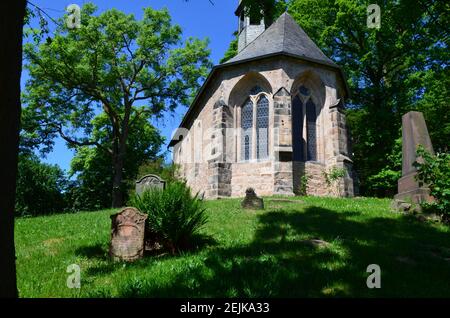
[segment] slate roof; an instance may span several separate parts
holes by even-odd
[[[253,41],[244,48],[238,55],[224,63],[225,65],[236,62],[250,60],[268,55],[279,54],[285,54],[301,58],[334,67],[338,67],[332,60],[327,57],[288,13],[286,12],[279,17],[274,23]]]

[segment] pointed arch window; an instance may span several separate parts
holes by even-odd
[[[253,103],[249,98],[242,107],[241,114],[241,122],[242,134],[241,132],[242,137],[241,146],[242,144],[241,154],[242,160],[247,161],[251,159],[252,139],[253,117]]]
[[[292,132],[293,136],[292,140],[293,144],[293,161],[304,161],[304,151],[303,128],[303,104],[299,96],[297,95],[293,98],[292,107]]]
[[[293,159],[295,161],[317,161],[317,117],[318,117],[316,105],[313,100],[311,90],[303,85],[299,87],[297,94],[292,98],[292,117]]]
[[[317,115],[316,110],[316,106],[310,98],[306,104],[306,121],[307,143],[307,161],[317,161],[317,146],[316,125]]]
[[[256,121],[257,143],[257,159],[264,159],[268,158],[268,144],[269,112],[269,101],[265,95],[262,95],[259,99],[257,103],[256,114]]]
[[[264,91],[263,90],[261,87],[257,85],[258,86],[254,86],[250,91],[250,95],[256,95]]]

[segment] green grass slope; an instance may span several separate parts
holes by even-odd
[[[114,263],[108,259],[108,246],[110,238],[110,215],[117,211],[110,210],[20,219],[16,219],[17,272],[20,297],[450,297],[450,228],[437,224],[420,222],[413,218],[389,211],[389,200],[369,199],[339,199],[306,197],[287,200],[265,198],[266,209],[262,211],[249,211],[240,209],[240,200],[231,199],[205,202],[210,220],[197,240],[198,249],[176,256],[164,255],[147,257],[132,264]],[[368,264],[378,264],[381,268],[381,289],[369,289],[366,285]],[[81,267],[81,289],[70,289],[65,285],[69,274],[65,271],[71,263]],[[307,243],[314,237],[330,243],[324,246],[315,246]]]

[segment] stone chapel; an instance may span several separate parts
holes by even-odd
[[[307,195],[325,196],[330,195],[353,196],[356,186],[352,163],[348,130],[343,109],[349,93],[342,69],[325,55],[288,13],[285,13],[267,28],[264,21],[254,21],[245,15],[241,3],[235,13],[239,20],[239,34],[238,55],[222,64],[215,66],[204,83],[168,145],[173,148],[173,161],[180,166],[180,173],[194,192],[201,192],[206,198],[243,197],[247,188],[253,187],[258,195],[296,195],[306,180]],[[333,191],[326,181],[325,173],[334,167],[345,170],[345,175],[337,185],[338,191]]]

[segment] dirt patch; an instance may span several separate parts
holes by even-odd
[[[47,246],[52,246],[62,242],[66,239],[63,238],[53,238],[43,241],[43,244]]]

